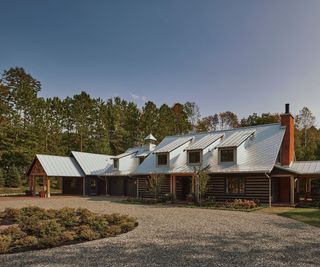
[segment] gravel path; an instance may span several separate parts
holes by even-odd
[[[0,266],[142,266],[261,266],[320,266],[320,228],[313,227],[296,221],[274,215],[258,213],[251,213],[172,207],[132,205],[111,202],[103,198],[57,197],[49,199],[42,199],[20,198],[8,199],[0,198],[0,209],[7,207],[21,207],[31,205],[35,205],[47,208],[76,207],[84,207],[96,212],[108,213],[113,212],[119,212],[137,217],[139,225],[135,230],[117,237],[93,241],[80,244],[60,247],[51,249],[7,255],[0,255]]]

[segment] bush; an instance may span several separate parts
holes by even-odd
[[[11,237],[13,241],[14,240],[20,239],[26,236],[27,234],[18,227],[16,226],[11,226],[1,231],[1,234],[7,235]]]
[[[25,236],[13,242],[13,246],[16,248],[29,248],[36,247],[38,244],[38,239],[34,236]]]
[[[113,236],[129,231],[135,228],[138,224],[134,218],[116,213],[108,215],[98,215],[86,209],[76,209],[64,208],[60,210],[47,210],[36,207],[27,207],[20,210],[12,209],[7,209],[1,213],[1,218],[7,218],[12,223],[18,222],[18,226],[10,226],[0,231],[0,253],[5,253],[13,251],[21,251],[36,248],[45,248],[57,246],[75,241],[93,240],[104,237]]]
[[[240,199],[236,199],[232,202],[227,202],[226,206],[231,208],[238,209],[251,209],[257,207],[257,206],[256,202],[252,200]]]
[[[1,168],[0,171],[0,187],[4,187],[5,185],[5,179],[4,172]]]
[[[12,240],[11,236],[5,235],[0,235],[0,253],[5,253],[9,252],[10,247]]]
[[[3,219],[2,223],[5,224],[11,224],[17,222],[18,219],[20,215],[20,211],[19,209],[7,208],[6,208],[2,214]]]
[[[79,234],[79,238],[85,240],[91,240],[98,239],[100,236],[100,234],[94,231],[87,225],[82,225],[81,227],[80,225]]]

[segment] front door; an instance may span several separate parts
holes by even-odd
[[[188,195],[192,193],[192,177],[186,176],[180,176],[176,177],[176,195],[177,199],[182,200],[186,200]]]
[[[97,188],[98,190],[97,183],[97,179],[94,177],[90,177],[89,180],[89,195],[97,195]]]
[[[272,202],[277,203],[289,203],[290,201],[290,178],[288,177],[276,177],[272,178]]]

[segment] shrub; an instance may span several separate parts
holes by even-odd
[[[94,231],[87,225],[83,225],[81,226],[80,227],[79,231],[78,235],[79,233],[79,238],[85,240],[91,240],[98,239],[100,236],[100,234]]]
[[[38,244],[38,239],[34,236],[25,236],[13,242],[13,246],[17,248],[27,248],[36,247]]]
[[[80,219],[79,221],[79,216],[77,216],[76,211],[75,209],[69,208],[62,208],[57,214],[56,212],[56,216],[57,218],[59,223],[66,228],[71,228],[76,226],[79,225]]]
[[[56,235],[58,236],[49,236],[43,237],[39,239],[38,240],[38,244],[39,248],[45,248],[58,246],[63,244],[64,241],[61,235]]]
[[[67,231],[63,232],[61,236],[63,240],[68,241],[72,241],[76,239],[77,239],[77,233],[74,231]]]
[[[126,222],[122,222],[120,225],[121,230],[123,233],[128,232],[134,229],[136,225],[134,224],[136,223],[128,221]]]
[[[33,216],[29,217],[27,216],[20,216],[19,220],[19,224],[18,224],[21,230],[25,232],[29,235],[39,235],[40,231],[40,222],[41,222],[37,217]]]
[[[112,226],[107,227],[103,233],[104,236],[115,236],[121,233],[122,231],[121,227],[118,225],[110,225]]]
[[[11,240],[15,240],[20,239],[26,236],[26,233],[22,231],[19,227],[15,226],[11,226],[1,231],[1,234],[8,235],[13,239]]]
[[[7,235],[0,235],[0,253],[5,253],[9,252],[10,247],[12,240],[11,236]]]
[[[39,219],[40,219],[44,220],[49,219],[53,217],[49,212],[42,208],[33,206],[29,206],[31,207],[26,207],[22,208],[20,212],[20,216],[25,216],[30,217],[35,216]]]
[[[256,202],[252,200],[240,199],[236,199],[232,202],[227,203],[227,206],[232,208],[239,209],[251,209],[257,207],[257,206]]]
[[[10,224],[15,223],[18,219],[20,215],[20,210],[18,209],[10,208],[6,208],[2,214],[3,219],[2,222],[4,224]]]

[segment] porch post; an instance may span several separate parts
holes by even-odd
[[[173,194],[173,178],[171,173],[170,176],[170,193]]]
[[[85,181],[86,183],[85,177],[83,177],[83,196],[85,196],[85,190],[86,186]]]
[[[294,176],[290,176],[290,205],[292,205],[293,206],[295,202],[294,199],[294,191],[295,185]]]
[[[46,194],[47,198],[50,198],[51,197],[50,186],[50,177],[47,176],[46,178],[47,184],[47,190]]]
[[[139,195],[139,178],[136,178],[136,181],[137,185],[136,183],[137,190],[136,188],[137,193],[136,191],[136,196],[138,199]]]
[[[173,175],[173,180],[172,178],[173,183],[172,185],[172,189],[174,196],[176,193],[176,177],[177,176]]]
[[[45,175],[42,176],[43,180],[43,190],[45,193],[45,197],[47,193],[46,194],[47,188],[47,180]]]

